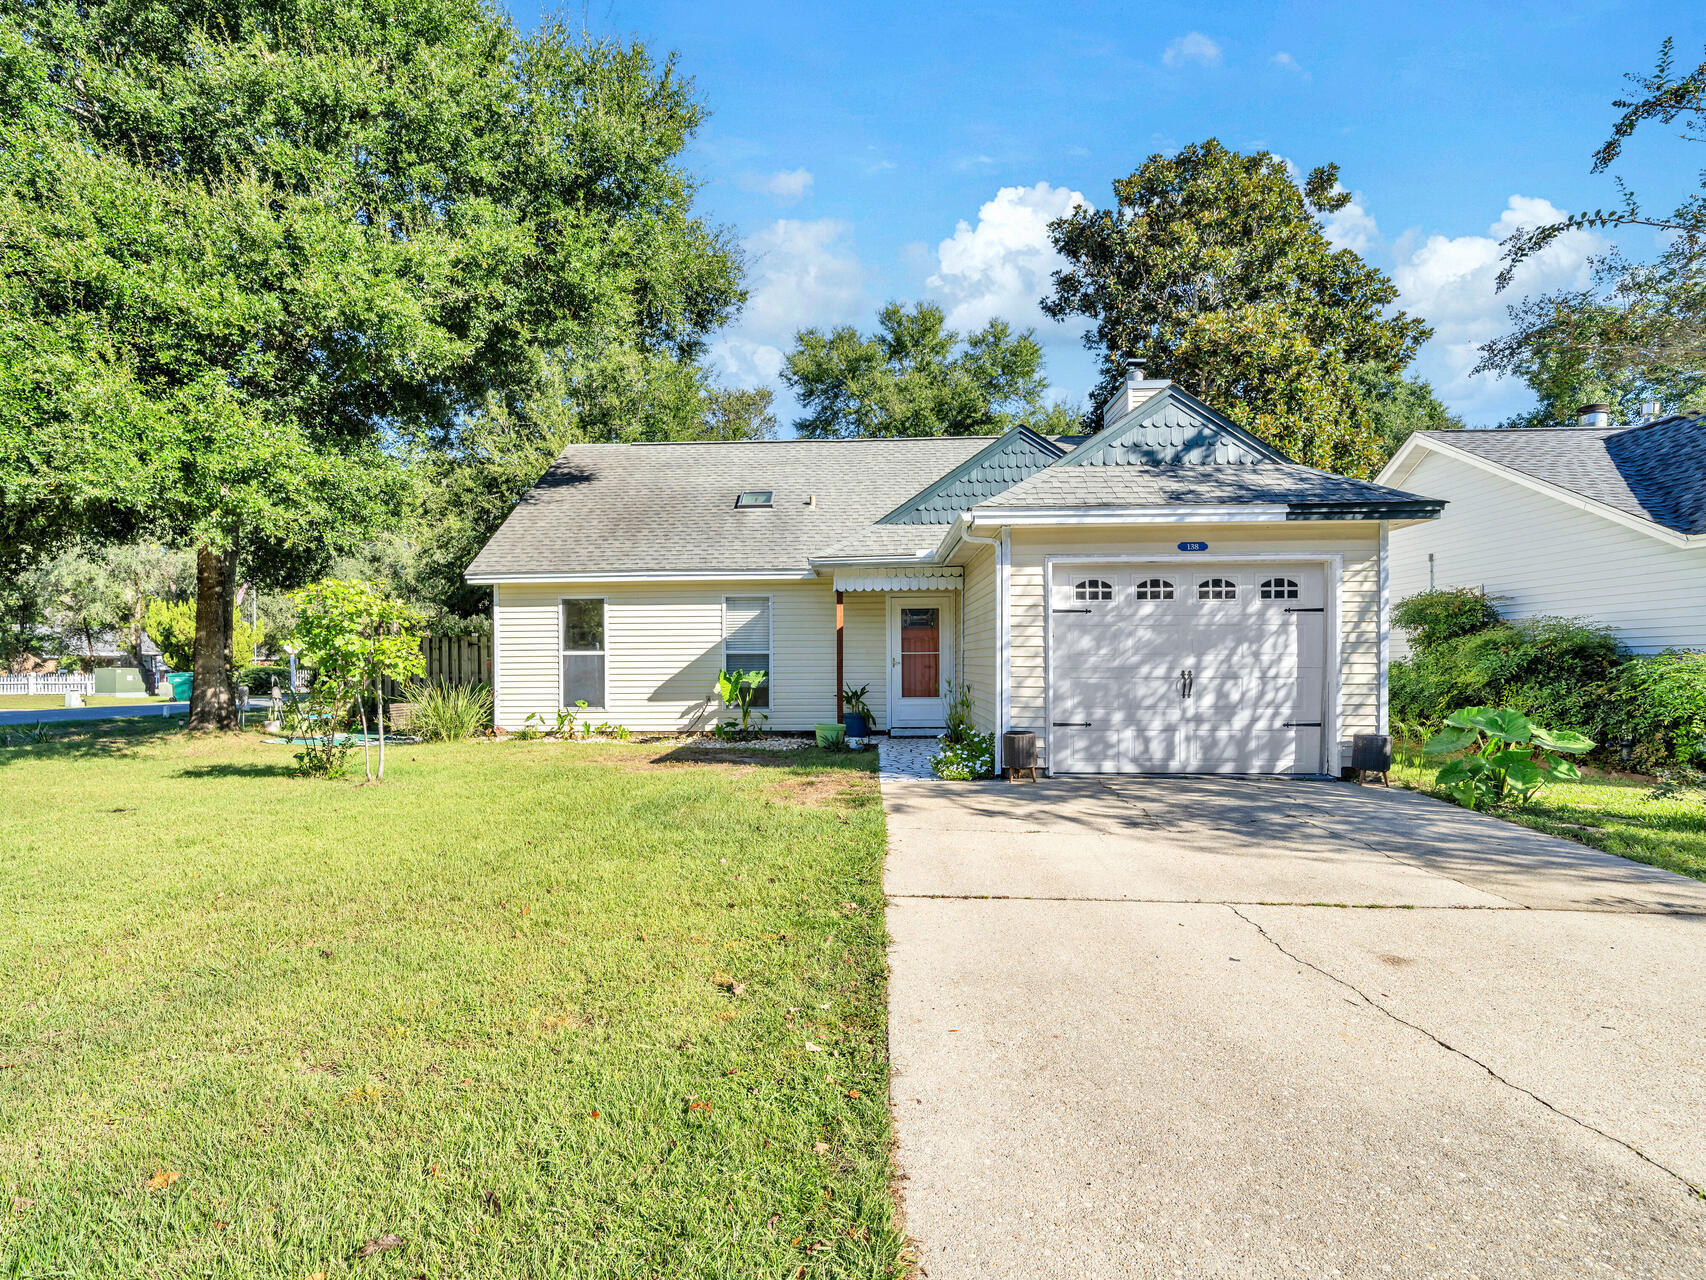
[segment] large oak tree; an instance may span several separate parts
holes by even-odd
[[[283,580],[307,577],[332,555],[398,517],[411,495],[396,459],[418,449],[455,454],[479,405],[524,403],[538,385],[547,356],[619,343],[656,360],[688,359],[740,300],[736,265],[721,236],[691,216],[692,185],[676,162],[701,113],[686,82],[639,47],[583,39],[555,24],[525,38],[482,0],[120,0],[110,3],[0,1],[0,529],[38,551],[74,531],[149,532],[196,548],[198,615],[192,726],[231,724],[229,635],[240,564]]]
[[[1299,462],[1352,475],[1367,475],[1379,467],[1384,452],[1353,372],[1365,364],[1398,375],[1432,331],[1421,320],[1390,309],[1398,294],[1391,281],[1349,249],[1335,249],[1326,237],[1323,217],[1348,203],[1332,164],[1315,169],[1299,187],[1288,164],[1270,153],[1240,154],[1211,139],[1169,155],[1152,155],[1135,173],[1114,183],[1115,204],[1101,211],[1081,206],[1051,224],[1051,240],[1068,262],[1042,306],[1054,318],[1082,315],[1095,321],[1085,344],[1103,355],[1098,401],[1113,395],[1132,360],[1151,377],[1172,378]]]

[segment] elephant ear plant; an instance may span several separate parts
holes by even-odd
[[[1581,776],[1574,762],[1562,757],[1586,752],[1596,744],[1590,739],[1577,733],[1544,730],[1513,709],[1473,707],[1456,711],[1445,719],[1443,729],[1426,743],[1423,755],[1435,757],[1470,752],[1445,763],[1436,776],[1436,784],[1469,810],[1483,809],[1511,798],[1523,803],[1546,782],[1577,781]]]
[[[739,710],[738,731],[731,720],[719,726],[720,736],[728,737],[735,733],[746,735],[752,732],[751,721],[755,711],[755,699],[758,690],[768,677],[764,671],[725,670],[718,674],[718,695],[724,705]],[[758,711],[760,720],[768,720],[767,715]]]

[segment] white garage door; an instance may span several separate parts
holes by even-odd
[[[1057,567],[1053,570],[1050,751],[1052,771],[1072,773],[1317,773],[1321,771],[1327,646],[1325,573],[1318,565],[1166,565]]]

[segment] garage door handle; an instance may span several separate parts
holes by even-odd
[[[1295,607],[1287,607],[1284,611],[1288,613],[1324,613],[1324,607],[1307,607],[1303,608]]]
[[[1089,608],[1056,608],[1051,611],[1057,614],[1065,613],[1088,614],[1094,612]]]
[[[1085,728],[1092,727],[1092,722],[1061,722],[1057,721],[1052,723],[1053,727],[1083,727]]]
[[[1282,727],[1322,727],[1322,722],[1316,721],[1314,722],[1285,722]]]

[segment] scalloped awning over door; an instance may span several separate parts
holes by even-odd
[[[857,568],[837,569],[834,573],[834,588],[838,591],[857,591],[960,590],[964,581],[960,566],[906,566],[885,568]]]

